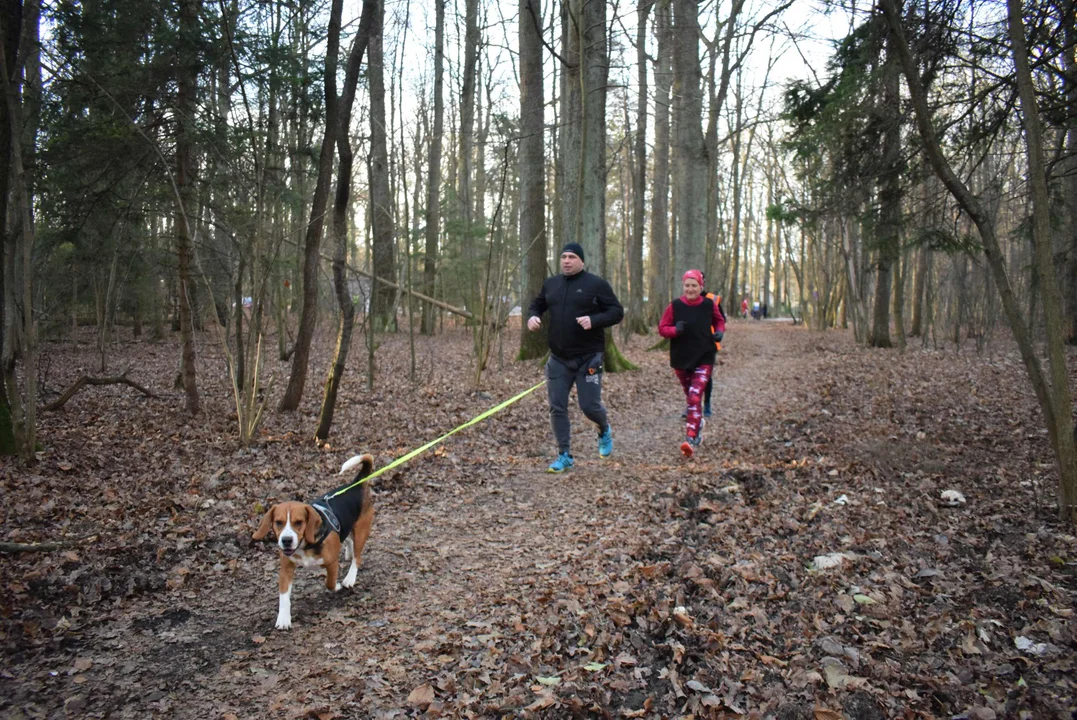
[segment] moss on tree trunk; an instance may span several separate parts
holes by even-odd
[[[626,371],[637,370],[638,366],[630,361],[621,353],[617,347],[613,337],[613,334],[608,328],[605,335],[605,352],[603,360],[604,370],[611,373]]]

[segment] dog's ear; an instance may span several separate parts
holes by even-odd
[[[261,540],[265,538],[269,532],[272,526],[273,517],[275,513],[276,505],[274,505],[265,514],[258,528],[252,536],[252,540]]]
[[[322,522],[321,517],[313,507],[306,505],[307,521],[304,531],[304,539],[307,545],[315,545]]]

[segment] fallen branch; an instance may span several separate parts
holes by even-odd
[[[376,276],[369,272],[356,267],[350,264],[346,264],[347,269],[356,274],[373,280],[399,292],[409,294],[418,299],[431,304],[448,312],[470,319],[475,319],[474,314],[467,310],[453,306],[430,297],[418,291],[405,287],[386,279]],[[322,260],[333,261],[333,257],[321,252]]]
[[[86,385],[98,386],[120,384],[131,386],[146,396],[153,398],[159,397],[139,384],[127,378],[127,370],[121,376],[106,378],[97,378],[83,375],[59,397],[54,401],[45,405],[42,410],[52,411],[60,408]]]
[[[414,297],[454,314],[470,319],[475,319],[474,314],[464,309],[455,307],[430,297],[420,292],[403,287],[398,284],[380,277],[375,276],[368,272],[352,266],[348,268],[357,274],[374,280],[399,292],[411,294]]]
[[[30,552],[46,552],[78,546],[97,539],[96,535],[64,541],[23,543],[13,542],[0,542],[0,553],[7,553],[12,554]]]

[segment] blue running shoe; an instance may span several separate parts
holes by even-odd
[[[611,455],[613,448],[613,444],[611,427],[608,424],[606,430],[598,436],[598,449],[600,458],[605,459]]]
[[[708,418],[712,416],[712,412],[711,408],[709,404],[705,404],[703,414],[704,418]]]
[[[549,465],[547,472],[560,474],[574,466],[574,460],[572,456],[567,453],[563,452]]]

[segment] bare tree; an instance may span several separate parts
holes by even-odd
[[[879,182],[879,225],[876,237],[877,246],[875,295],[872,330],[868,341],[875,347],[891,347],[890,330],[892,292],[894,288],[894,268],[899,267],[901,236],[903,191],[901,179],[901,122],[898,61],[894,48],[893,34],[886,31],[885,52],[882,68],[882,91],[878,110],[883,126],[881,168]],[[900,13],[902,0],[895,0]]]
[[[193,132],[199,63],[199,54],[195,44],[198,33],[200,0],[182,0],[180,7],[180,25],[178,35],[177,61],[176,138],[175,148],[176,218],[175,222],[181,344],[181,374],[187,412],[192,415],[200,412],[200,400],[197,386],[192,301],[193,288],[191,224],[196,217],[192,175],[194,171]]]
[[[325,383],[324,394],[315,436],[319,441],[327,440],[332,425],[338,389],[344,372],[351,343],[355,312],[347,277],[348,220],[351,197],[351,182],[353,155],[349,134],[346,130],[337,134],[339,160],[331,228],[334,244],[332,267],[335,294],[340,312],[340,320],[334,359]],[[349,54],[342,96],[339,107],[339,125],[345,129],[350,126],[352,110],[362,57],[369,43],[376,6],[379,0],[364,0],[363,8],[358,31]]]
[[[443,78],[444,50],[445,0],[434,0],[436,20],[435,31],[433,94],[433,130],[429,138],[428,161],[427,198],[425,216],[425,248],[423,272],[423,291],[430,297],[434,297],[441,213],[440,199],[441,181],[441,162],[444,127]],[[434,334],[434,306],[430,303],[424,303],[420,329],[425,334]]]
[[[702,129],[702,100],[699,43],[698,3],[693,0],[673,0],[673,104],[672,109],[675,138],[673,145],[673,193],[677,203],[677,242],[674,249],[675,275],[690,268],[705,269],[706,222],[705,217],[707,195],[699,190],[706,187],[707,154]]]
[[[336,142],[338,106],[336,76],[338,61],[343,0],[333,0],[329,22],[324,74],[325,126],[318,163],[318,172],[304,244],[303,267],[303,302],[288,385],[278,407],[283,412],[297,409],[305,387],[310,355],[310,348],[317,320],[318,308],[318,276],[320,249],[332,175],[332,164]]]
[[[650,257],[651,282],[649,295],[651,319],[655,325],[672,294],[670,261],[671,249],[669,213],[670,94],[672,78],[673,41],[671,35],[672,15],[671,0],[657,0],[655,7],[655,33],[657,37],[657,59],[654,72],[655,76],[654,165],[651,208]]]
[[[9,234],[6,227],[0,227],[4,241],[0,250],[3,256],[2,279],[2,347],[0,351],[0,364],[5,392],[4,423],[9,421],[14,443],[14,450],[22,462],[31,463],[36,447],[37,381],[37,345],[33,298],[33,270],[32,257],[34,238],[29,181],[24,160],[22,112],[23,106],[19,98],[19,79],[22,74],[17,61],[9,62],[20,54],[8,52],[13,28],[16,39],[23,19],[17,14],[5,18],[0,27],[0,91],[3,95],[8,143],[6,159],[14,196],[15,230]],[[20,387],[16,364],[19,356],[23,362],[22,383]],[[36,13],[29,13],[26,22],[37,22]],[[0,204],[6,204],[9,198],[2,196]],[[21,288],[16,282],[21,276]]]
[[[643,312],[644,290],[643,256],[647,158],[648,79],[646,43],[647,33],[647,19],[656,0],[639,0],[637,7],[637,20],[636,39],[638,94],[635,134],[633,140],[632,213],[631,230],[627,250],[627,264],[629,284],[629,299],[625,323],[625,333],[648,334],[648,324]]]
[[[383,47],[384,33],[384,0],[377,0],[369,45],[369,64],[371,143],[370,170],[371,185],[370,194],[372,225],[372,260],[373,274],[377,277],[388,279],[395,278],[393,247],[394,231],[392,197],[390,193],[385,102]],[[393,326],[395,318],[391,316],[396,294],[392,287],[374,282],[372,288],[371,313],[376,325],[385,328]]]
[[[519,9],[520,101],[519,188],[519,241],[523,267],[521,287],[521,304],[538,295],[546,275],[547,237],[545,219],[544,103],[542,64],[542,30],[540,10],[537,0],[520,0]],[[546,330],[544,325],[539,332],[530,332],[522,323],[519,359],[539,358],[546,353]]]

